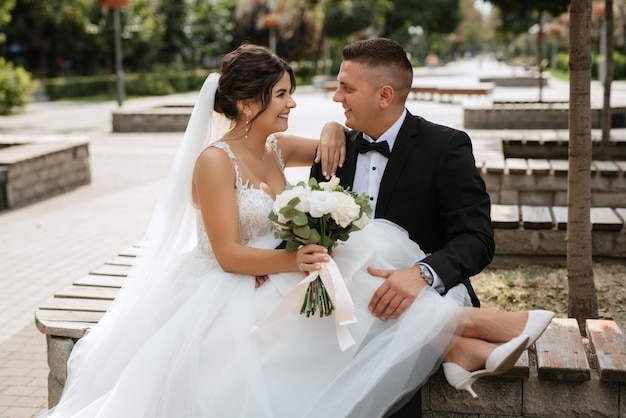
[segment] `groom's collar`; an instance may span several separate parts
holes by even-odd
[[[376,142],[383,141],[387,141],[389,145],[389,149],[393,151],[393,146],[400,130],[408,113],[406,107],[403,112],[393,125],[378,138]],[[368,135],[363,132],[363,137],[368,141],[372,142],[374,140]]]

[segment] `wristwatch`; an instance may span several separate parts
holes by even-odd
[[[432,286],[434,281],[434,277],[429,268],[424,265],[418,264],[418,266],[421,272],[422,277],[426,282],[429,286]]]

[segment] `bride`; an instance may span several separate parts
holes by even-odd
[[[368,311],[367,305],[382,279],[369,275],[366,268],[395,269],[412,265],[425,255],[402,229],[386,221],[373,220],[330,254],[322,247],[308,244],[291,253],[278,248],[269,217],[274,198],[286,188],[285,166],[310,165],[315,155],[318,142],[271,135],[287,129],[289,114],[296,105],[291,96],[296,86],[292,69],[264,46],[243,45],[223,58],[220,75],[211,73],[203,85],[186,132],[135,263],[120,293],[101,322],[76,344],[68,363],[68,380],[59,404],[45,415],[52,417],[345,417],[380,417],[389,413],[399,400],[414,392],[444,362],[445,375],[456,388],[473,392],[471,386],[478,377],[500,373],[512,367],[523,351],[542,333],[554,314],[544,311],[510,313],[462,307],[455,301],[454,289],[444,297],[427,287],[400,318],[382,322]],[[270,324],[263,323],[306,273],[318,270],[331,257],[337,263],[352,299],[356,321],[347,327],[355,343],[342,350],[338,343],[333,318],[308,317],[292,311]]]

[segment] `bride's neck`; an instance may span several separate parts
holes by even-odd
[[[252,127],[235,125],[222,139],[224,141],[235,141],[241,143],[246,150],[254,157],[259,160],[263,158],[265,151],[266,138],[270,135],[260,131]]]

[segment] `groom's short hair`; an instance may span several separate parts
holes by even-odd
[[[345,46],[343,50],[343,60],[356,62],[362,64],[372,70],[376,71],[379,79],[385,84],[391,85],[399,96],[406,100],[411,88],[413,80],[413,68],[403,48],[396,42],[387,38],[374,38],[354,42]]]

